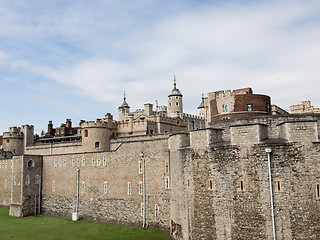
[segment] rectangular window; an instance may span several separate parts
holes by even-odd
[[[157,204],[155,204],[155,217],[159,217],[159,205]]]
[[[142,181],[139,181],[139,195],[142,195],[142,189],[143,191],[142,187],[143,189]]]
[[[54,166],[56,169],[57,165],[57,161],[55,157],[54,159]]]
[[[73,155],[72,160],[72,165],[74,168],[75,164],[75,157]]]
[[[29,185],[30,183],[30,176],[28,174],[26,177],[26,185]]]
[[[213,178],[209,178],[208,181],[208,190],[213,190]]]
[[[170,189],[170,181],[169,176],[166,176],[165,179],[165,189]]]
[[[100,166],[101,162],[100,160],[100,156],[98,156],[97,159],[97,166]]]
[[[283,192],[282,183],[282,179],[275,179],[275,192]]]
[[[104,181],[104,194],[107,194],[108,186],[108,185],[107,181]]]
[[[63,161],[63,167],[66,167],[66,158],[64,156]]]
[[[85,158],[86,157],[82,156],[82,165],[84,168],[85,164]]]
[[[252,104],[247,104],[247,111],[253,111],[253,107]]]
[[[142,161],[140,159],[138,163],[139,165],[139,174],[142,174]]]
[[[317,183],[316,186],[316,200],[320,200],[320,183]]]
[[[77,167],[80,167],[80,157],[78,155],[77,160]]]
[[[266,112],[269,113],[271,112],[270,105],[268,102],[266,105]]]
[[[61,169],[62,165],[62,161],[60,157],[59,159],[59,166]]]
[[[36,175],[35,178],[35,184],[39,185],[37,184],[39,184],[39,180],[40,176],[38,175]]]
[[[144,203],[142,201],[141,206],[141,216],[144,216]]]
[[[131,195],[131,182],[128,182],[128,186],[127,193],[129,195]]]
[[[86,192],[85,191],[85,182],[82,182],[82,186],[81,190],[82,188],[82,193]]]
[[[245,188],[244,181],[245,180],[241,179],[239,181],[239,186],[238,190],[241,191],[245,191]]]
[[[53,180],[52,183],[52,192],[55,192],[55,180]]]
[[[92,160],[92,166],[95,166],[95,159],[93,155]]]
[[[103,166],[106,166],[106,156],[103,156]]]
[[[165,161],[165,171],[166,175],[169,175],[170,168],[169,167],[169,161],[167,158]]]

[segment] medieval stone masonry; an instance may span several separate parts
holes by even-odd
[[[267,109],[270,105],[270,98],[261,94],[262,103],[257,105],[251,97],[253,107],[262,104],[266,112],[260,116],[248,116],[209,122],[205,118],[214,116],[214,112],[207,112],[209,106],[213,106],[225,96],[220,95],[208,103],[208,98],[202,98],[198,116],[183,113],[181,93],[174,81],[174,87],[168,97],[168,106],[157,106],[154,111],[152,104],[145,104],[145,109],[131,112],[125,96],[119,108],[119,121],[114,120],[111,114],[95,121],[82,121],[79,127],[72,127],[70,119],[58,128],[53,128],[52,122],[48,122],[48,134],[38,139],[34,137],[33,126],[11,127],[2,137],[2,148],[0,156],[0,206],[10,208],[10,216],[24,216],[42,213],[66,217],[76,220],[81,218],[110,223],[169,229],[173,239],[320,239],[320,143],[319,138],[320,122],[320,114],[292,114],[272,115]],[[221,105],[235,108],[230,97],[230,103]]]

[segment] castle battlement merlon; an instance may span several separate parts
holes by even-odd
[[[21,132],[4,132],[3,135],[3,139],[10,138],[23,138],[23,133]]]
[[[107,122],[104,122],[99,119],[95,121],[89,121],[83,122],[80,124],[81,128],[93,128],[91,127],[98,128],[107,128],[108,126]]]

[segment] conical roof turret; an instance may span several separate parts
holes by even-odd
[[[202,100],[199,106],[198,105],[198,109],[204,108],[204,96],[202,93]]]
[[[124,90],[124,100],[120,107],[118,108],[130,108],[130,107],[126,101],[126,97],[125,92]]]
[[[180,93],[179,89],[176,88],[176,78],[174,74],[174,87],[170,94],[169,93],[168,97],[174,96],[178,96],[182,97],[183,96],[181,92]]]

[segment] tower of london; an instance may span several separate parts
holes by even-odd
[[[158,228],[170,230],[173,239],[320,239],[320,155],[319,126],[320,114],[291,114],[278,110],[274,116],[270,96],[254,94],[251,88],[213,92],[202,98],[198,109],[199,115],[183,113],[183,95],[174,79],[173,89],[168,93],[168,106],[161,106],[145,103],[143,109],[131,111],[130,102],[124,93],[123,101],[118,108],[118,121],[110,113],[93,121],[81,121],[78,127],[73,127],[71,119],[67,119],[65,124],[55,128],[50,120],[47,133],[36,139],[33,126],[10,127],[8,132],[3,133],[0,156],[0,206],[9,208],[11,216],[25,216],[41,213],[72,218],[73,220],[86,219],[105,222]]]

